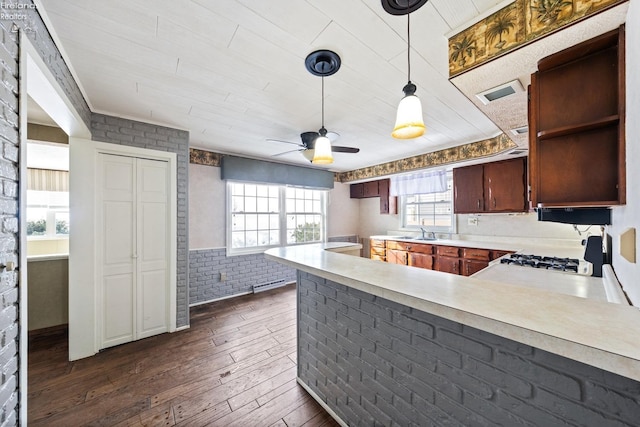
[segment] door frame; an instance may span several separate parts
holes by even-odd
[[[99,338],[98,299],[97,255],[96,244],[98,238],[96,203],[98,155],[102,153],[159,160],[169,162],[169,254],[176,254],[168,257],[169,270],[168,274],[169,282],[167,300],[169,312],[169,332],[176,331],[177,289],[177,158],[176,153],[106,143],[70,137],[69,141],[70,145],[70,228],[74,231],[70,234],[69,279],[69,360],[75,360],[96,354],[100,348]]]
[[[19,107],[19,136],[20,140],[19,155],[19,181],[18,185],[19,199],[19,212],[26,212],[27,170],[27,113],[27,95],[33,98],[67,135],[83,138],[91,138],[90,130],[47,66],[34,46],[22,29],[19,33]],[[19,418],[25,426],[27,422],[28,388],[28,281],[26,240],[26,215],[19,216],[18,284],[19,326],[19,345],[18,349],[19,363],[18,389],[19,393]]]

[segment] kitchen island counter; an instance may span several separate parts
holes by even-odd
[[[640,380],[640,311],[635,307],[604,302],[527,287],[514,286],[504,283],[391,264],[329,252],[326,245],[316,244],[271,249],[265,252],[266,257],[319,277],[396,303],[534,347],[636,380]]]

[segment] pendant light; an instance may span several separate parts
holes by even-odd
[[[418,137],[424,134],[425,130],[420,99],[415,95],[416,87],[411,81],[410,74],[410,8],[411,2],[407,0],[407,7],[406,11],[407,19],[407,60],[408,82],[403,89],[405,96],[399,103],[397,113],[395,126],[391,135],[397,139],[410,139]]]
[[[327,131],[324,125],[324,77],[332,75],[340,69],[341,61],[339,55],[333,51],[327,50],[317,50],[308,55],[305,61],[305,66],[311,74],[322,77],[322,122],[321,127],[318,132],[319,135],[313,143],[313,155],[311,162],[315,164],[329,164],[333,163],[332,149],[330,140],[327,136]]]
[[[311,163],[318,164],[329,164],[333,163],[333,160],[331,144],[329,138],[325,135],[327,135],[327,131],[324,126],[324,76],[322,76],[322,124],[319,130],[319,135],[316,139],[314,143],[314,155]]]

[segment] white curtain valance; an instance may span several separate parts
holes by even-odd
[[[390,179],[390,195],[395,196],[418,194],[424,194],[442,192],[447,191],[447,180],[446,171],[431,171],[429,172],[420,172],[407,175],[392,176]]]
[[[48,191],[54,191],[69,192],[69,171],[27,168],[27,190]]]

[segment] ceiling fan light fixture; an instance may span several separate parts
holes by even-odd
[[[306,149],[301,151],[302,155],[310,162],[313,162],[313,160],[315,153],[315,149]]]
[[[398,139],[410,139],[418,137],[424,134],[425,128],[422,111],[421,101],[415,94],[416,86],[410,82],[403,89],[405,96],[399,103],[397,112],[396,121],[391,137]]]
[[[326,129],[322,128],[319,130],[320,135],[316,139],[314,143],[314,150],[313,154],[312,163],[317,164],[331,164],[334,160],[332,155],[332,151],[331,144],[329,139],[326,135]]]

